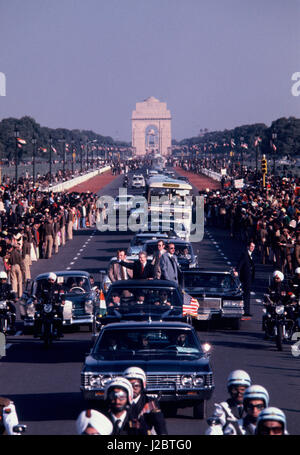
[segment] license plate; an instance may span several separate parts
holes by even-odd
[[[198,314],[197,316],[197,320],[208,320],[209,318],[209,314]]]

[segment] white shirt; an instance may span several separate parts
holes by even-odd
[[[115,415],[111,413],[111,417],[112,417],[113,424],[118,420],[122,421],[119,424],[119,429],[122,428],[123,425],[127,415],[127,411],[125,409],[120,417],[116,417]]]

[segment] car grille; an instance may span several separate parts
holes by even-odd
[[[214,309],[218,310],[221,309],[222,298],[198,298],[199,305],[199,309]]]
[[[181,376],[179,375],[147,375],[147,387],[150,388],[156,388],[158,387],[159,389],[166,388],[173,388],[177,386],[181,385]]]

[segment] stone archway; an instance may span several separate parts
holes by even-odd
[[[156,151],[162,155],[166,156],[171,151],[171,116],[170,112],[167,108],[166,104],[153,97],[149,97],[145,101],[136,103],[136,108],[132,114],[132,147],[135,148],[136,155],[145,155],[147,151],[147,142],[146,140],[149,134],[149,130],[153,129],[157,139]]]

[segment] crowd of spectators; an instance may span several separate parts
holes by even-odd
[[[199,192],[205,196],[205,209],[206,225],[228,230],[229,236],[245,243],[253,240],[258,247],[260,259],[263,264],[270,263],[278,270],[291,275],[296,267],[300,267],[300,225],[299,178],[291,176],[285,177],[266,175],[266,184],[263,188],[261,177],[256,175],[255,170],[246,170],[244,176],[244,187],[236,189],[232,180],[227,180],[229,184],[225,185],[218,190],[209,191],[209,189]],[[190,163],[184,162],[182,166],[196,172],[201,173],[195,162]]]

